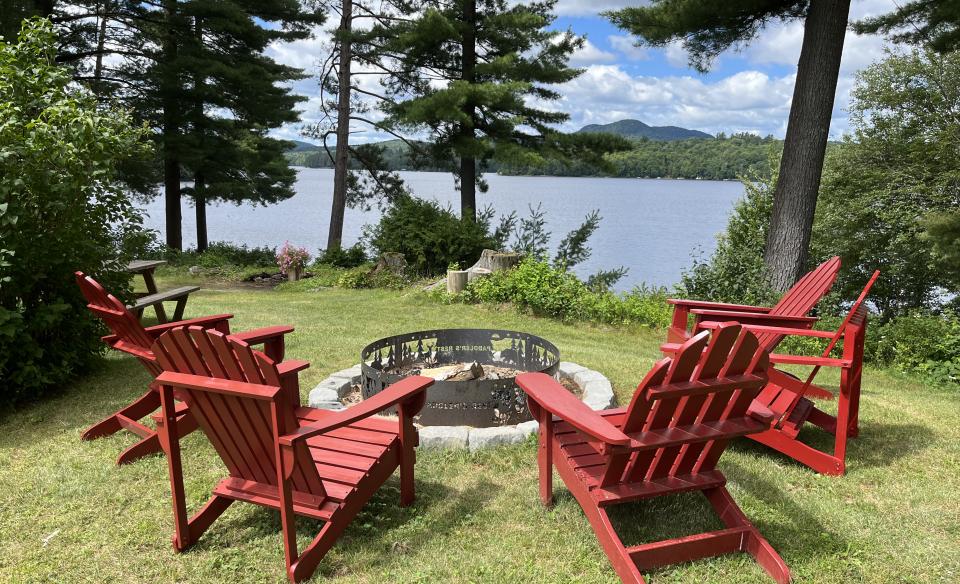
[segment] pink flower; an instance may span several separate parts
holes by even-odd
[[[287,240],[280,250],[277,255],[277,263],[282,273],[286,274],[292,271],[296,271],[303,270],[310,259],[310,255],[305,248],[298,248],[291,245]]]

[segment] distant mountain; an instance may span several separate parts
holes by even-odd
[[[681,140],[695,138],[713,138],[713,136],[704,132],[673,126],[651,126],[635,119],[627,119],[607,124],[593,124],[582,127],[577,133],[608,133],[615,134],[630,138],[647,138],[651,140],[666,141]]]
[[[294,147],[289,150],[289,152],[298,152],[318,150],[320,147],[317,145],[307,142],[296,140],[290,140],[294,143]]]

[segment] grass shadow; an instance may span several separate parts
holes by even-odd
[[[399,553],[414,553],[435,538],[442,538],[466,522],[483,507],[495,490],[492,482],[480,480],[459,491],[436,481],[416,480],[417,498],[412,506],[404,508],[399,505],[399,478],[395,473],[374,495],[353,520],[331,550],[346,554],[359,553],[365,557],[365,566],[387,564]],[[281,541],[281,521],[279,511],[265,507],[246,505],[241,502],[232,506],[254,507],[255,511],[238,514],[231,509],[215,522],[186,553],[216,552],[253,539],[276,537],[277,543]],[[325,523],[298,515],[297,520],[298,545],[301,552],[321,530]],[[339,560],[328,554],[318,567],[315,578],[332,576],[341,573],[345,568]],[[401,530],[402,542],[396,538]]]

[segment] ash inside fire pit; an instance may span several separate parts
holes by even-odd
[[[427,402],[417,421],[420,425],[466,425],[480,427],[516,424],[531,419],[523,392],[515,385],[514,378],[522,372],[539,371],[552,375],[556,373],[559,360],[559,352],[553,344],[537,336],[513,331],[478,329],[445,329],[412,333],[385,338],[370,344],[361,351],[362,384],[361,391],[363,399],[367,399],[391,384],[409,375],[424,375],[438,380],[428,391]]]

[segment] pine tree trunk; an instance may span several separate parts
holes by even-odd
[[[810,3],[782,156],[765,253],[765,262],[771,278],[771,283],[777,290],[785,290],[796,282],[806,266],[818,192],[833,109],[850,4],[850,0],[817,0]]]
[[[105,45],[107,22],[110,6],[109,0],[105,0],[99,5],[100,10],[99,23],[97,36],[96,51],[94,70],[94,85],[98,93],[100,90],[100,84],[103,68],[103,54]]]
[[[166,28],[162,51],[163,63],[167,65],[166,70],[160,77],[163,113],[163,133],[161,137],[164,165],[165,206],[166,232],[166,244],[171,249],[182,250],[180,162],[177,156],[175,145],[179,137],[180,126],[178,112],[178,105],[174,96],[178,90],[176,74],[170,64],[177,58],[177,45],[173,22],[176,12],[176,0],[164,0],[164,15],[166,19]]]
[[[476,0],[464,0],[463,61],[462,59],[463,80],[469,83],[475,83],[475,69],[477,60],[476,51]],[[476,159],[462,156],[460,162],[460,172],[461,218],[476,222],[476,182],[477,176]],[[461,125],[460,131],[466,142],[470,144],[475,138],[475,127],[473,123]],[[474,120],[476,116],[476,109],[474,105],[467,103],[464,111],[470,120]]]
[[[196,222],[197,244],[197,252],[204,252],[208,247],[208,236],[206,212],[205,181],[203,175],[198,173],[195,178],[194,189]]]
[[[342,16],[339,31],[340,35],[338,83],[337,142],[336,146],[334,186],[327,249],[341,248],[345,213],[349,150],[351,77],[352,40],[348,37],[352,31],[352,0],[342,0]]]

